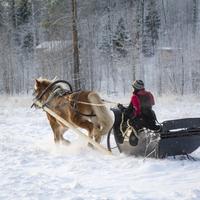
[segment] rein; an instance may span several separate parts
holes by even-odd
[[[71,102],[76,102],[76,104],[90,105],[93,106],[99,106],[100,107],[105,106],[105,103],[98,104],[86,102],[80,101],[76,100],[78,101],[75,101],[72,99],[67,100]]]
[[[77,97],[75,98],[77,99],[66,99],[70,102],[74,102],[72,104],[72,109],[73,107],[74,111],[81,115],[91,117],[97,116],[93,114],[88,114],[80,113],[77,108],[77,104],[80,104],[93,106],[97,106],[101,107],[106,105],[104,104],[107,103],[118,105],[116,104],[118,103],[109,101],[102,99],[102,100],[104,103],[97,104],[93,103],[86,102],[80,101],[78,100],[80,93],[79,93]],[[58,80],[50,84],[43,90],[41,94],[38,94],[35,98],[35,100],[31,106],[31,108],[35,105],[36,101],[42,100],[41,99],[46,93],[48,91],[55,85],[58,83],[64,83],[68,85],[69,89],[69,91],[63,92],[63,95],[68,94],[70,95],[71,94],[74,92],[70,83],[64,80]]]
[[[82,91],[80,91],[77,96],[74,100],[72,99],[67,100],[73,103],[71,104],[73,105],[71,105],[75,112],[79,114],[80,115],[90,117],[95,117],[96,115],[92,113],[90,114],[85,114],[78,111],[77,104],[81,102],[78,101],[78,99],[80,95],[80,92]],[[92,105],[90,103],[87,104]],[[87,103],[86,101],[85,103]]]

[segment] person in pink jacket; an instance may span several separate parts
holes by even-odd
[[[155,103],[153,95],[151,92],[145,90],[144,83],[142,80],[135,80],[132,85],[133,89],[133,94],[129,105],[126,109],[122,104],[118,104],[118,108],[124,112],[125,116],[126,119],[130,119],[131,124],[137,129],[144,127],[154,130],[158,130],[158,126],[156,124],[156,117],[154,112],[152,109],[152,107]]]

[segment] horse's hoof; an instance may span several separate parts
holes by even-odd
[[[94,145],[90,143],[88,143],[88,147],[94,149]]]
[[[67,145],[67,146],[71,144],[71,142],[67,140],[63,140],[62,143],[63,145]]]

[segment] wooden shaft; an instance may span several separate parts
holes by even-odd
[[[113,154],[104,147],[98,143],[96,142],[92,139],[76,128],[75,129],[74,125],[68,122],[54,112],[52,110],[45,106],[43,107],[43,105],[38,101],[36,101],[35,104],[36,105],[41,108],[46,112],[55,118],[63,124],[71,129],[84,139],[88,141],[91,144],[97,149],[101,152],[108,155],[112,155]]]

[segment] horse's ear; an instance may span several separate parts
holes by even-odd
[[[37,79],[35,79],[35,83],[38,84],[41,82]]]
[[[35,79],[35,88],[38,88],[39,87],[41,83],[39,79]]]

